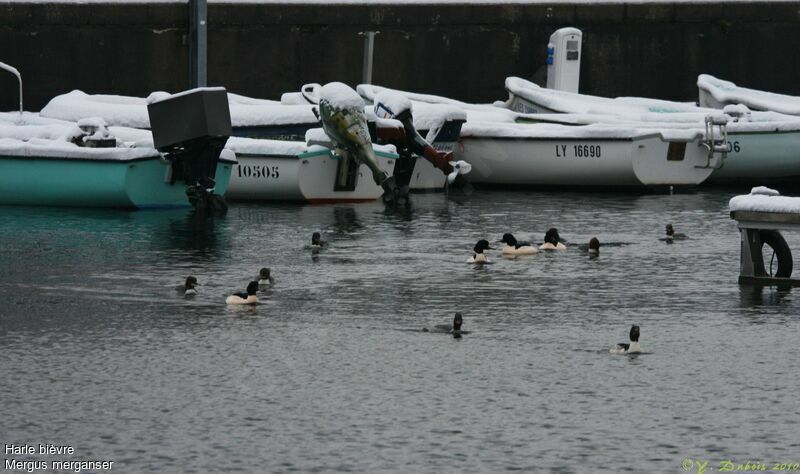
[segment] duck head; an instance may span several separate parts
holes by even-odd
[[[261,268],[259,271],[259,278],[267,280],[271,278],[271,272],[270,268],[264,267],[266,268]]]
[[[256,295],[256,294],[258,290],[259,286],[257,281],[251,281],[248,285],[246,290],[249,297],[251,295]]]
[[[510,246],[515,246],[517,245],[517,241],[513,235],[509,233],[505,233],[502,238],[501,241],[503,243]]]
[[[630,331],[630,340],[633,342],[639,342],[640,330],[638,325],[633,325]]]
[[[321,245],[321,236],[319,232],[314,232],[312,235],[312,245],[316,245],[317,246]]]
[[[184,287],[184,290],[190,290],[195,289],[195,288],[198,284],[198,282],[196,278],[192,276],[190,276],[186,278],[186,279]]]
[[[672,224],[668,224],[665,226],[665,230],[667,237],[673,237],[675,232],[673,227]]]
[[[480,239],[476,244],[473,250],[476,254],[480,254],[484,252],[483,251],[488,249],[492,249],[489,245],[488,241],[484,239]]]

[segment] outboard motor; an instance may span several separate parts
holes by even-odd
[[[215,194],[215,177],[219,157],[232,131],[227,92],[223,87],[192,90],[163,98],[157,97],[147,105],[153,137],[154,145],[171,164],[171,182],[181,181],[185,183],[187,196],[191,204],[199,211],[211,210],[220,213],[227,212],[227,206],[222,196]]]
[[[453,151],[439,151],[420,135],[413,123],[412,104],[410,100],[404,96],[390,91],[383,91],[375,99],[374,111],[378,119],[376,126],[376,134],[382,143],[389,143],[395,145],[400,155],[394,174],[397,184],[400,188],[402,193],[407,193],[418,155],[426,159],[448,176],[448,183],[452,183],[458,175],[466,174],[471,170],[471,166],[463,161],[453,162]],[[398,131],[387,119],[399,121],[402,126],[402,130]],[[460,122],[456,130],[457,135],[460,131]],[[459,138],[455,137],[454,143]]]
[[[327,84],[319,89],[318,101],[319,107],[318,113],[326,134],[335,144],[336,152],[341,158],[337,175],[337,186],[343,187],[353,180],[358,171],[358,166],[362,163],[368,166],[372,172],[374,181],[384,189],[384,200],[396,202],[399,197],[399,191],[394,178],[380,169],[372,146],[365,115],[363,99],[351,88],[341,82],[333,82]]]

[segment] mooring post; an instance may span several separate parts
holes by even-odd
[[[374,36],[380,32],[378,31],[366,31],[358,33],[365,37],[364,48],[362,78],[362,83],[367,84],[371,84],[372,80],[373,59],[374,49]]]
[[[203,87],[207,86],[207,0],[190,0],[190,39],[189,43],[190,55],[190,82],[192,88]]]

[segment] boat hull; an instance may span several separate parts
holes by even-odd
[[[190,207],[183,182],[169,183],[169,167],[156,156],[131,160],[72,159],[45,157],[0,156],[0,204],[17,205],[85,207],[146,208],[167,208]],[[232,163],[220,161],[216,172],[217,194],[223,194],[227,188],[231,173]]]
[[[711,175],[716,160],[708,161],[706,150],[694,142],[687,142],[681,159],[670,159],[670,143],[654,135],[622,139],[583,139],[579,140],[561,139],[463,137],[456,153],[457,157],[472,164],[472,171],[465,177],[470,182],[488,184],[588,186],[629,186],[696,185],[701,183]]]
[[[370,169],[365,165],[359,165],[358,176],[354,189],[349,191],[334,190],[334,186],[339,159],[326,149],[292,155],[279,155],[237,154],[238,164],[234,166],[229,187],[225,197],[234,200],[254,200],[297,201],[315,203],[374,201],[383,194],[383,188],[374,183]],[[396,155],[375,151],[379,168],[391,175],[394,169]]]
[[[743,133],[728,133],[728,152],[722,166],[711,175],[708,182],[718,184],[741,182],[761,183],[767,181],[777,181],[800,176],[800,131],[793,132]]]

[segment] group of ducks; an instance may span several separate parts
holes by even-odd
[[[271,270],[265,267],[260,269],[257,279],[250,282],[247,286],[245,292],[237,292],[230,295],[226,298],[226,303],[236,305],[253,305],[258,303],[257,292],[268,288],[274,284],[274,279],[271,275]],[[196,277],[189,275],[186,279],[184,284],[175,289],[187,296],[193,296],[197,294],[197,287],[200,286]]]
[[[529,242],[523,242],[519,241],[510,233],[505,233],[500,241],[503,245],[501,251],[504,256],[532,255],[537,253],[541,250],[545,251],[564,250],[566,248],[556,228],[550,228],[545,234],[544,239],[544,243],[538,246]],[[478,241],[473,249],[473,256],[468,259],[467,263],[490,263],[489,259],[484,253],[485,250],[493,249],[485,238]],[[588,244],[588,251],[590,255],[595,256],[599,255],[600,241],[594,236]]]
[[[544,239],[544,243],[538,246],[529,242],[518,241],[511,233],[506,233],[499,242],[503,244],[501,249],[502,255],[508,256],[532,255],[537,253],[541,250],[549,251],[566,249],[564,242],[560,237],[557,228],[550,228],[545,234]],[[478,264],[490,263],[489,259],[484,253],[485,250],[493,250],[488,240],[480,239],[473,248],[473,254],[466,262]],[[665,225],[665,238],[660,239],[671,245],[675,240],[682,240],[687,238],[685,234],[680,233],[676,233],[672,224]],[[588,244],[588,253],[591,258],[595,258],[599,255],[600,243],[597,237],[592,237]]]
[[[510,233],[505,233],[500,241],[503,245],[501,249],[503,255],[530,255],[535,254],[542,250],[547,251],[562,250],[566,248],[556,228],[550,228],[546,233],[542,244],[537,246],[528,242],[520,242]],[[253,305],[258,303],[257,292],[273,285],[274,281],[269,268],[261,268],[257,280],[251,281],[244,292],[237,292],[230,295],[226,298],[226,303],[230,305]],[[641,353],[641,348],[639,343],[640,329],[638,325],[632,325],[629,335],[630,343],[620,343],[609,351],[613,354],[626,354]],[[441,332],[451,334],[457,338],[470,332],[462,330],[463,318],[461,313],[457,312],[454,317],[452,325],[437,325],[431,330],[423,327],[423,332]],[[469,259],[467,263],[490,263],[483,251],[492,249],[487,240],[481,239],[475,244],[473,256]],[[189,276],[183,285],[177,288],[187,296],[197,295],[198,281],[196,277]],[[677,240],[682,240],[686,238],[685,234],[675,233],[672,224],[667,224],[665,228],[666,236],[663,240],[670,244]],[[319,252],[327,243],[321,240],[320,232],[313,232],[312,237],[311,248],[313,253]],[[588,252],[591,257],[599,255],[600,241],[594,236],[588,243]]]
[[[638,325],[633,325],[630,330],[629,334],[630,342],[626,343],[619,343],[609,351],[612,354],[636,354],[642,352],[639,341],[640,333],[640,329]],[[451,334],[456,338],[460,338],[464,334],[469,334],[469,331],[462,330],[463,321],[463,317],[460,312],[456,312],[453,321],[452,325],[447,324],[443,325],[436,325],[433,329],[423,328],[421,332],[431,332]]]
[[[274,284],[274,279],[271,275],[271,270],[265,267],[260,269],[256,280],[250,281],[244,292],[237,292],[230,295],[226,298],[226,304],[233,305],[254,305],[258,303],[257,291],[266,289]],[[193,276],[186,277],[185,284],[175,288],[186,296],[192,296],[197,294],[197,286],[199,286],[197,278]],[[325,241],[321,240],[321,234],[315,231],[312,235],[311,249],[315,254],[326,245]]]

